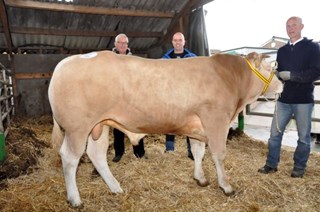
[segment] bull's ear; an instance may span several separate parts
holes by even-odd
[[[254,61],[258,58],[259,58],[259,54],[255,52],[252,52],[248,54],[247,57],[248,59]]]
[[[255,68],[260,69],[261,61],[262,61],[261,54],[259,54],[255,52],[252,52],[247,55],[247,59],[251,61]]]
[[[270,56],[266,54],[261,54],[261,59],[269,58]]]

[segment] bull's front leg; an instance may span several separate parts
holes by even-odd
[[[229,182],[228,177],[227,177],[225,172],[223,160],[220,156],[216,155],[213,154],[212,157],[214,161],[216,168],[218,179],[219,186],[223,191],[226,194],[224,195],[230,196],[234,194],[235,193]]]
[[[202,114],[202,118],[201,120],[206,131],[205,133],[208,140],[208,147],[210,151],[213,160],[215,164],[219,187],[222,189],[225,194],[229,196],[234,194],[234,190],[229,183],[228,178],[226,175],[223,162],[224,162],[226,151],[226,144],[230,123],[230,115],[227,110],[227,113],[223,113],[223,111],[217,111],[214,110],[210,111],[206,111]],[[209,113],[212,116],[208,116]]]
[[[109,145],[109,127],[105,125],[101,127],[102,131],[99,138],[97,140],[93,140],[92,135],[90,135],[88,139],[87,152],[88,156],[99,173],[110,189],[113,193],[122,193],[123,191],[119,183],[113,175],[110,170],[106,159],[107,152]]]
[[[214,148],[209,142],[209,147],[211,151],[212,155],[212,158],[215,164],[218,180],[219,187],[222,189],[225,194],[225,195],[230,196],[234,194],[235,193],[229,182],[228,178],[226,175],[224,165],[224,161],[226,149],[226,145],[225,143],[222,145],[216,145]]]
[[[194,178],[197,182],[198,185],[203,187],[209,185],[209,184],[206,178],[205,177],[202,167],[202,160],[204,156],[205,152],[205,143],[190,138],[191,149],[194,159],[194,165],[195,163],[194,172]]]

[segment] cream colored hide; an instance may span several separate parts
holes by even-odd
[[[115,127],[126,133],[133,144],[137,144],[140,138],[148,133],[185,135],[190,137],[195,166],[194,171],[194,177],[200,186],[209,185],[202,169],[202,161],[205,151],[205,143],[207,143],[216,167],[219,185],[227,195],[233,194],[234,190],[229,183],[225,171],[223,162],[226,154],[226,143],[229,126],[246,104],[253,102],[260,96],[265,84],[253,72],[243,57],[221,54],[209,57],[200,57],[177,60],[147,59],[134,56],[119,55],[109,51],[102,51],[81,55],[75,55],[62,60],[57,66],[54,71],[49,88],[49,98],[54,118],[53,141],[57,145],[62,144],[60,149],[67,192],[67,198],[72,207],[81,207],[82,203],[76,182],[76,172],[80,157],[86,152],[93,164],[112,192],[123,192],[118,181],[113,177],[106,160],[106,155],[109,144],[108,132],[110,126]],[[267,79],[270,75],[271,67],[269,63],[265,62],[262,55],[251,53],[247,58],[254,67]],[[282,93],[282,83],[274,76],[266,93]],[[60,126],[65,132],[63,138]]]

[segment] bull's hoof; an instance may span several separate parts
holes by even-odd
[[[207,180],[203,182],[201,182],[197,179],[194,178],[195,181],[196,179],[197,185],[198,185],[202,187],[205,187],[209,185],[209,182]]]
[[[221,187],[219,187],[223,192],[226,196],[231,197],[231,196],[235,196],[235,192],[233,189],[231,192],[227,192]]]
[[[77,204],[72,204],[68,199],[67,202],[73,209],[83,209],[84,208],[84,204],[83,203]]]

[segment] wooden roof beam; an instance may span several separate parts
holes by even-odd
[[[59,29],[61,30],[55,29],[31,28],[21,27],[20,27],[12,27],[11,29],[11,33],[24,34],[37,34],[46,35],[67,36],[73,36],[102,37],[100,36],[107,37],[113,37],[115,36],[120,33],[116,31],[89,31],[77,30],[63,29],[65,30]],[[142,32],[135,31],[131,32],[126,32],[127,37],[162,37],[164,33],[160,32]]]
[[[3,26],[3,31],[5,35],[7,45],[8,51],[9,49],[9,54],[12,54],[12,49],[13,45],[11,36],[8,22],[6,9],[3,0],[0,0],[0,16],[1,22]]]
[[[166,18],[173,18],[175,15],[175,13],[171,12],[143,11],[145,10],[133,10],[125,9],[111,8],[97,7],[87,6],[75,5],[71,4],[57,3],[39,2],[27,0],[4,0],[7,6],[21,8],[25,8],[43,10],[57,11],[66,12],[83,13],[90,14],[109,15],[122,16],[130,16],[143,17]]]

